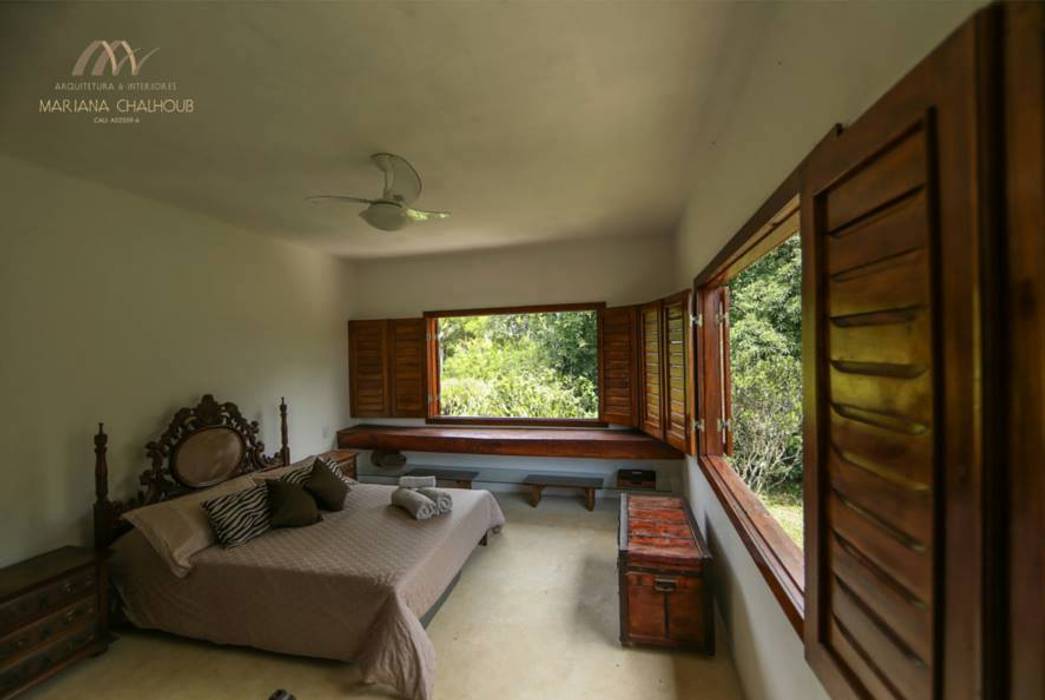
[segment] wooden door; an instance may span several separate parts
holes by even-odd
[[[426,417],[426,321],[423,317],[415,319],[396,319],[388,321],[389,373],[391,408],[390,414],[395,417]]]
[[[692,415],[691,388],[692,371],[689,334],[690,320],[690,291],[686,290],[664,300],[662,308],[662,324],[664,340],[664,396],[665,440],[674,447],[688,453],[692,451],[691,431]]]
[[[982,483],[995,458],[985,447],[992,406],[983,405],[986,341],[993,329],[983,312],[988,274],[983,250],[997,233],[981,214],[991,206],[985,185],[991,174],[977,156],[990,127],[978,105],[991,49],[990,9],[963,26],[850,127],[819,145],[806,162],[802,190],[806,546],[805,637],[807,658],[834,697],[979,698],[984,682]]]
[[[638,425],[639,408],[638,371],[638,307],[633,306],[600,309],[601,316],[599,349],[600,353],[599,369],[602,374],[600,401],[600,420],[607,423],[630,426]]]
[[[648,434],[658,439],[664,439],[663,347],[661,300],[642,305],[640,312],[640,326],[641,368],[640,372],[641,392],[641,415],[640,428]]]
[[[387,332],[388,320],[358,320],[349,322],[349,365],[350,387],[350,410],[353,417],[385,417],[390,415]]]

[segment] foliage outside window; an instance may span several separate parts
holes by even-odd
[[[596,310],[458,316],[438,318],[439,376],[439,405],[441,416],[454,417],[567,419],[596,419],[598,415],[598,323]]]
[[[803,547],[801,308],[801,252],[799,236],[795,235],[747,267],[730,281],[730,358],[732,385],[732,420],[734,447],[729,463],[751,490],[757,494],[788,535],[799,547]]]

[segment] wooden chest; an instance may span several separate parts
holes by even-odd
[[[650,645],[698,650],[710,655],[714,653],[714,622],[711,592],[707,577],[711,557],[684,499],[680,497],[625,494],[621,496],[619,523],[619,579],[621,642],[625,645]]]
[[[9,698],[56,673],[66,666],[86,656],[100,653],[106,649],[109,640],[107,625],[107,581],[105,556],[90,549],[75,547],[65,547],[0,570],[0,698]]]

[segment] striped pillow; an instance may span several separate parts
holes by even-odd
[[[303,486],[304,482],[310,477],[314,463],[307,466],[292,470],[281,476],[279,480],[288,483],[299,486]]]
[[[203,502],[202,506],[207,513],[210,524],[218,541],[227,548],[239,546],[267,532],[271,527],[269,515],[268,488],[262,484],[231,494]]]

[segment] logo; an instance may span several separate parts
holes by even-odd
[[[126,40],[115,40],[111,42],[103,40],[95,40],[88,45],[79,56],[72,70],[72,76],[83,76],[91,59],[95,58],[90,74],[96,76],[102,76],[107,65],[113,76],[118,76],[125,64],[129,65],[131,75],[137,76],[145,63],[159,48],[155,48],[143,55],[137,54],[142,49],[133,49]]]

